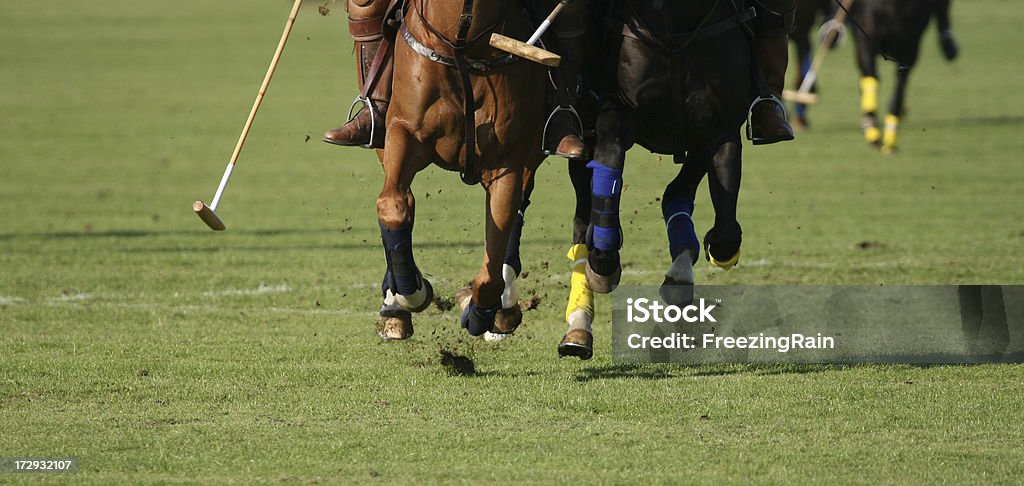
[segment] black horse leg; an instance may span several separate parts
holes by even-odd
[[[908,83],[911,66],[899,66],[897,69],[897,79],[893,97],[890,102],[889,113],[886,117],[881,149],[883,153],[891,153],[896,149],[898,128],[905,109],[906,88]]]
[[[741,144],[737,135],[734,139],[726,140],[717,147],[711,158],[711,166],[708,172],[709,188],[715,212],[715,226],[705,235],[704,244],[708,260],[721,268],[728,269],[738,262],[740,245],[742,240],[742,231],[737,219],[737,208],[741,177]]]
[[[667,304],[679,306],[689,305],[693,299],[693,287],[695,282],[693,267],[698,258],[700,246],[692,218],[696,190],[707,172],[707,156],[700,157],[684,156],[678,154],[674,157],[677,163],[685,159],[678,174],[666,187],[662,201],[662,210],[667,232],[672,263],[666,273],[659,294]]]
[[[573,222],[573,244],[585,244],[587,233],[591,218],[591,196],[592,170],[587,167],[587,161],[579,159],[570,159],[568,163],[568,171],[575,194],[576,204]]]
[[[934,9],[934,14],[937,20],[940,46],[944,56],[947,61],[952,61],[958,56],[959,50],[958,44],[953,34],[951,27],[949,12],[951,0],[935,0]]]
[[[701,159],[676,155],[676,162],[683,162],[677,175],[666,187],[662,199],[662,210],[668,236],[670,257],[674,261],[683,251],[690,250],[693,264],[699,255],[700,244],[697,238],[692,219],[696,192],[707,171],[707,156]]]
[[[634,126],[632,111],[616,101],[604,103],[596,124],[597,144],[595,148],[595,159],[586,165],[593,170],[591,182],[591,214],[587,237],[587,245],[590,251],[587,272],[588,281],[593,291],[600,293],[610,293],[618,284],[621,273],[619,253],[622,243],[622,232],[619,220],[619,203],[623,182],[622,177],[626,151],[632,146]]]
[[[861,76],[859,83],[861,98],[861,111],[862,115],[861,126],[865,140],[871,144],[879,144],[881,140],[881,132],[878,126],[877,114],[878,108],[878,82],[876,64],[876,55],[872,42],[857,28],[854,33],[857,63]],[[872,29],[873,22],[864,25],[865,29]]]

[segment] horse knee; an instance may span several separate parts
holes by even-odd
[[[377,212],[380,223],[385,227],[392,230],[396,230],[405,226],[411,222],[411,213],[407,198],[398,193],[384,192],[377,198]]]

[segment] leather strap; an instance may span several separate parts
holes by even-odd
[[[354,40],[361,42],[367,42],[377,40],[382,37],[382,27],[384,20],[383,16],[366,19],[354,19],[349,16],[348,23],[350,34]]]

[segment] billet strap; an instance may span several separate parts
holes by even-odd
[[[381,37],[380,43],[370,67],[370,69],[364,81],[362,97],[369,100],[370,96],[380,79],[381,75],[390,55],[392,47],[391,41],[386,37]]]
[[[476,172],[476,160],[475,113],[476,109],[475,100],[468,64],[465,55],[466,40],[473,21],[472,11],[474,0],[464,0],[462,13],[460,17],[458,34],[453,44],[455,63],[463,85],[465,124],[465,164],[460,176],[462,182],[468,185],[474,185],[480,182],[480,178]]]

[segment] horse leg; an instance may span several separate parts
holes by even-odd
[[[903,114],[905,110],[905,104],[906,88],[909,80],[910,66],[900,66],[897,70],[897,83],[894,92],[894,96],[890,104],[890,112],[885,119],[885,129],[882,139],[881,152],[887,154],[893,153],[896,149],[898,128]]]
[[[662,201],[662,210],[668,236],[670,256],[672,263],[659,290],[659,294],[666,303],[682,307],[692,302],[694,280],[693,267],[699,256],[700,243],[696,234],[692,218],[697,188],[707,172],[706,160],[692,157],[682,161],[683,156],[678,154],[674,157],[677,162],[683,162],[677,176],[666,186]]]
[[[483,176],[487,204],[485,249],[483,263],[472,285],[472,297],[463,309],[460,321],[462,326],[473,336],[480,336],[489,331],[494,330],[496,316],[502,309],[502,296],[505,284],[502,274],[508,244],[515,225],[515,218],[523,199],[523,171],[521,167],[510,167],[506,164],[504,168],[486,171]]]
[[[791,38],[796,46],[798,67],[800,68],[795,71],[794,87],[801,87],[804,79],[810,67],[811,59],[811,42],[809,38],[811,24],[813,24],[814,16],[802,15],[798,17],[797,30],[791,34]],[[808,117],[807,115],[808,105],[801,103],[794,103],[795,118],[794,128],[805,129],[808,127]],[[807,23],[807,17],[811,19]]]
[[[741,177],[741,144],[737,135],[721,143],[715,150],[710,159],[710,167],[708,173],[709,189],[715,212],[714,227],[705,234],[704,243],[707,259],[713,264],[727,270],[731,268],[739,261],[742,231],[737,219],[737,208]]]
[[[534,170],[524,169],[522,201],[518,211],[513,215],[511,232],[506,249],[501,273],[504,285],[504,289],[501,296],[502,309],[497,313],[493,330],[485,333],[484,338],[489,341],[501,341],[507,338],[522,323],[522,310],[519,304],[519,297],[515,282],[522,271],[522,266],[520,254],[520,247],[522,232],[525,222],[525,212],[530,204],[530,199],[534,186]]]
[[[877,115],[878,107],[878,82],[876,66],[876,58],[873,46],[859,29],[854,31],[857,62],[861,77],[859,83],[861,97],[860,102],[862,116],[861,123],[862,131],[866,141],[870,144],[879,145],[882,135],[878,125]]]
[[[384,159],[384,185],[377,201],[377,210],[387,266],[382,287],[384,302],[381,308],[377,325],[377,334],[384,339],[407,339],[413,335],[411,313],[423,311],[433,300],[433,287],[422,275],[415,263],[413,255],[412,234],[414,223],[415,199],[410,186],[415,174],[425,166],[428,159],[414,147],[409,147],[407,140],[395,134],[389,137]]]
[[[590,288],[597,293],[610,293],[618,284],[621,277],[621,269],[619,253],[623,238],[619,218],[619,204],[623,182],[622,178],[626,151],[631,147],[633,138],[633,128],[632,112],[617,102],[613,102],[601,109],[596,124],[597,142],[594,159],[586,167],[593,169],[591,184],[591,217],[587,237],[587,246],[589,251],[586,274]]]
[[[937,20],[940,46],[944,57],[947,61],[952,61],[958,56],[959,50],[958,44],[953,34],[950,23],[949,11],[951,0],[935,0],[934,10],[934,14]]]
[[[573,244],[566,255],[571,263],[570,291],[565,314],[568,329],[558,347],[559,357],[576,356],[583,360],[591,359],[593,353],[592,323],[594,315],[593,294],[588,284],[585,270],[587,265],[589,253],[586,243],[586,237],[591,217],[591,169],[587,168],[585,160],[569,160],[569,173],[576,197],[576,207],[573,223]]]

